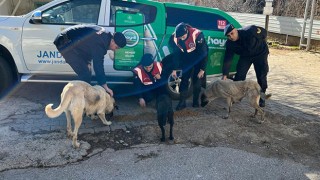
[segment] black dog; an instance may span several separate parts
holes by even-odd
[[[172,101],[171,97],[167,94],[162,94],[157,97],[156,106],[157,112],[157,116],[158,124],[160,128],[162,133],[161,142],[164,142],[165,140],[165,129],[164,127],[166,124],[167,121],[170,125],[170,134],[169,139],[172,140],[174,139],[173,134],[174,116],[174,114],[172,106]]]

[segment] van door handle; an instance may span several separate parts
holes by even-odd
[[[150,37],[144,37],[140,39],[144,40],[156,40],[156,38]]]

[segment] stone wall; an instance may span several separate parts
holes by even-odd
[[[280,44],[281,45],[291,46],[295,46],[298,47],[300,43],[300,37],[281,34],[278,34],[269,32],[268,35],[268,42],[276,42]],[[310,45],[311,43],[311,50],[313,50],[319,52],[320,50],[320,41],[315,40],[311,40]],[[305,39],[305,42],[302,43],[306,44],[307,43],[307,39]]]

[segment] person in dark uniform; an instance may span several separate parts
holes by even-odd
[[[267,81],[267,75],[269,70],[268,61],[268,57],[269,51],[268,46],[266,42],[267,32],[264,28],[253,25],[245,27],[241,29],[236,29],[232,24],[228,24],[224,30],[224,35],[228,37],[228,39],[226,42],[226,48],[224,62],[222,72],[223,70],[223,80],[227,79],[229,72],[232,60],[234,54],[241,55],[237,65],[235,74],[234,81],[238,81],[245,80],[248,70],[253,63],[256,74],[257,81],[261,88],[261,97],[259,101],[260,107],[265,107],[265,96],[266,90],[268,86]]]
[[[139,105],[142,107],[146,107],[146,104],[151,101],[155,98],[157,94],[166,93],[165,88],[166,87],[162,87],[165,79],[161,77],[162,75],[162,65],[160,62],[154,61],[152,54],[147,53],[149,54],[144,54],[139,64],[133,69],[134,77],[134,86],[135,92],[137,92],[139,100]]]
[[[154,60],[153,55],[148,53],[143,55],[139,64],[133,69],[134,77],[134,83],[135,91],[138,92],[139,104],[142,107],[146,107],[146,104],[156,98],[156,105],[158,124],[161,129],[162,134],[161,141],[165,141],[165,131],[164,127],[168,121],[170,125],[170,134],[169,139],[173,141],[173,134],[174,114],[172,106],[172,100],[166,88],[168,81],[167,81],[172,71],[172,69],[168,63],[163,64]]]
[[[107,31],[102,27],[95,25],[76,25],[68,28],[58,34],[54,41],[55,45],[66,61],[72,68],[78,76],[79,80],[89,83],[91,82],[91,60],[93,63],[93,68],[95,72],[98,83],[100,85],[113,97],[113,91],[107,86],[106,81],[105,73],[103,64],[104,60],[104,56],[109,49],[114,51],[120,48],[123,48],[126,44],[126,40],[125,36],[121,32],[117,32],[113,34]]]
[[[172,35],[170,39],[169,44],[173,50],[173,58],[175,63],[174,68],[175,69],[172,73],[172,78],[177,78],[176,70],[182,69],[182,74],[181,81],[179,89],[180,95],[179,102],[175,110],[183,110],[186,106],[186,100],[188,96],[189,79],[192,77],[193,87],[193,107],[199,107],[199,98],[201,87],[206,88],[206,73],[205,73],[207,62],[208,50],[208,46],[205,39],[203,34],[200,30],[193,27],[187,24],[182,22],[177,25],[175,31]]]

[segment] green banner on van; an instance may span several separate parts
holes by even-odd
[[[125,36],[127,40],[127,45],[123,48],[117,50],[115,54],[114,68],[117,70],[131,70],[139,63],[141,58],[143,54],[144,45],[144,41],[140,38],[143,37],[144,32],[143,21],[144,23],[144,18],[143,14],[123,11],[117,11],[116,14],[116,31],[118,32],[122,32]]]

